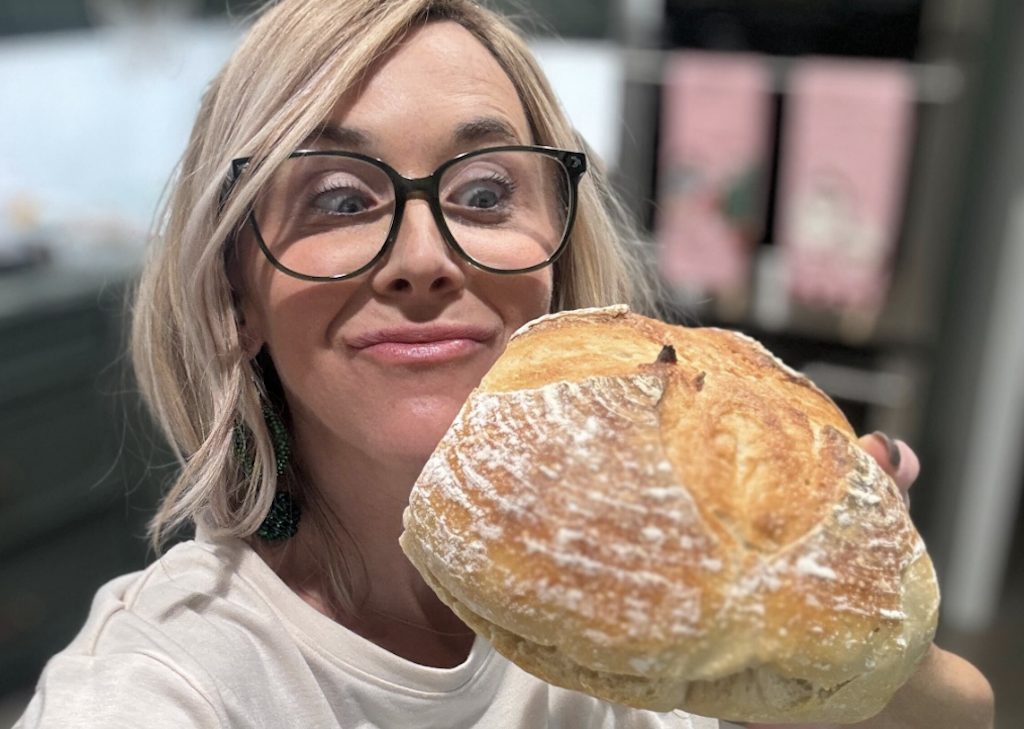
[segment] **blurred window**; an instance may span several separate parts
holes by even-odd
[[[168,8],[196,17],[215,17],[229,15],[240,19],[262,4],[259,0],[44,0],[4,0],[0,5],[0,37],[24,34],[83,29],[96,25],[106,6],[118,6],[141,9],[159,7]],[[602,38],[610,36],[615,4],[612,0],[495,0],[494,6],[514,18],[531,34],[547,35],[553,33],[567,37]]]

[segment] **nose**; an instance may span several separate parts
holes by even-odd
[[[414,199],[408,201],[395,241],[382,263],[373,275],[373,289],[381,296],[399,297],[404,300],[444,298],[465,286],[465,272],[456,254],[447,244],[443,238],[426,200]]]

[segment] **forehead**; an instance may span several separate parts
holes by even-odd
[[[431,22],[409,33],[400,44],[374,65],[363,82],[342,97],[335,106],[328,121],[333,124],[365,132],[377,152],[391,156],[437,147],[448,141],[453,130],[469,121],[490,118],[505,122],[515,133],[517,139],[506,142],[532,143],[531,132],[522,103],[511,80],[494,57],[468,30],[451,21]]]

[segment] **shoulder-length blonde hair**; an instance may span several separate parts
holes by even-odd
[[[536,144],[573,149],[583,144],[566,119],[548,83],[521,36],[503,18],[469,0],[287,0],[271,7],[258,20],[206,92],[191,137],[155,229],[153,251],[141,278],[134,306],[131,357],[143,394],[183,467],[150,524],[150,538],[157,553],[176,528],[195,521],[212,534],[248,538],[259,528],[279,487],[291,491],[303,505],[303,528],[311,530],[328,598],[337,610],[356,610],[349,588],[356,555],[338,544],[343,535],[314,487],[297,476],[276,477],[273,446],[261,411],[261,401],[279,396],[265,367],[245,359],[224,250],[268,176],[329,114],[336,101],[412,28],[427,22],[447,20],[464,26],[493,54],[517,88]],[[641,311],[651,311],[653,302],[636,241],[608,191],[602,165],[592,157],[591,169],[581,182],[578,213],[568,252],[555,264],[553,310],[627,303]],[[232,158],[251,157],[262,162],[234,188],[224,209],[218,204]],[[237,423],[245,423],[256,464],[246,475],[234,455],[233,432]]]

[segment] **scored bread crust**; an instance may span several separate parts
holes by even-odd
[[[546,681],[627,705],[660,711],[680,708],[700,715],[757,722],[857,722],[878,712],[913,671],[934,636],[939,598],[933,567],[894,483],[858,445],[849,423],[828,397],[749,338],[725,330],[671,326],[617,307],[557,313],[530,323],[512,337],[505,352],[467,401],[420,475],[404,515],[403,550],[442,600],[507,658]],[[671,344],[677,361],[659,354]]]

